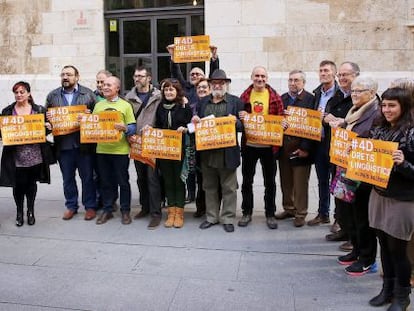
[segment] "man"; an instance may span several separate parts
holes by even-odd
[[[318,225],[322,223],[330,223],[329,213],[330,203],[330,194],[329,190],[330,172],[329,152],[330,136],[330,130],[329,125],[322,120],[323,125],[321,142],[317,144],[315,152],[315,167],[318,180],[319,200],[318,215],[307,223],[311,226]],[[313,92],[315,96],[315,103],[314,108],[320,111],[323,116],[327,115],[327,109],[328,101],[335,95],[338,90],[338,85],[335,79],[337,68],[335,63],[329,60],[323,60],[319,66],[319,78],[321,83]]]
[[[202,151],[201,154],[201,166],[203,177],[203,188],[206,194],[206,220],[200,225],[200,229],[206,229],[222,221],[224,230],[229,233],[234,231],[234,221],[236,213],[237,201],[237,176],[236,172],[237,168],[240,164],[240,150],[238,144],[236,146],[224,148]],[[212,94],[204,98],[200,103],[198,109],[198,115],[193,116],[193,122],[198,123],[200,119],[210,115],[217,117],[234,116],[236,131],[242,131],[242,122],[238,119],[239,111],[243,110],[243,105],[239,98],[228,93],[228,86],[231,81],[223,70],[218,69],[214,71],[209,80],[211,86]],[[220,210],[220,201],[219,190],[221,188],[223,203]]]
[[[292,136],[284,135],[283,142],[283,146],[281,150],[279,159],[280,181],[282,193],[282,203],[285,211],[275,217],[280,218],[294,217],[294,227],[301,227],[305,224],[305,220],[308,209],[308,187],[312,161],[311,152],[314,144],[311,140]],[[289,73],[288,86],[289,91],[281,96],[285,110],[289,106],[311,109],[314,109],[314,96],[305,90],[306,76],[304,72],[299,70],[294,70]]]
[[[146,125],[153,127],[155,124],[156,112],[161,100],[161,92],[151,85],[151,72],[146,67],[136,67],[133,78],[135,85],[130,92],[127,93],[126,98],[132,103],[137,127],[137,135],[141,135],[141,131]],[[148,165],[138,161],[134,161],[135,166],[137,173],[137,182],[140,195],[140,202],[142,206],[141,211],[133,218],[138,219],[145,217],[150,214],[151,218],[147,229],[154,229],[159,226],[161,219],[161,192],[160,181],[157,169],[154,169]]]
[[[244,134],[242,140],[242,174],[243,178],[242,187],[242,209],[243,215],[241,219],[238,223],[238,226],[245,227],[251,222],[254,202],[253,193],[253,184],[257,161],[260,160],[262,168],[265,191],[264,199],[266,223],[269,229],[277,229],[277,224],[275,214],[276,207],[275,203],[276,187],[275,179],[276,173],[276,155],[280,147],[256,144],[246,142]],[[243,92],[240,98],[244,105],[244,110],[239,113],[240,119],[243,120],[247,113],[252,113],[264,115],[283,115],[283,104],[279,95],[276,91],[267,84],[268,76],[266,69],[261,66],[257,66],[252,69],[251,79],[253,83]]]
[[[325,123],[342,121],[345,117],[352,106],[351,89],[352,82],[360,73],[360,68],[356,63],[350,62],[345,62],[340,65],[337,76],[338,77],[339,89],[333,98],[329,101],[327,111],[328,113],[324,119]],[[347,207],[343,206],[342,201],[335,199],[335,215],[334,213],[335,220],[339,225],[340,230],[327,235],[326,238],[329,241],[335,241],[348,240],[350,232],[346,232],[345,228],[350,226],[346,223],[349,219],[347,211]],[[340,247],[341,250],[346,251],[351,251],[353,247],[351,242],[345,242]]]
[[[95,148],[95,144],[80,144],[80,131],[66,135],[55,136],[55,144],[57,152],[57,157],[62,175],[66,210],[62,218],[65,220],[71,220],[78,210],[78,190],[75,177],[76,170],[78,170],[82,185],[82,202],[86,210],[85,216],[85,220],[91,220],[95,218],[96,214],[96,190],[93,178],[93,163]],[[67,106],[80,105],[86,105],[88,110],[92,111],[96,102],[96,98],[92,90],[83,86],[78,84],[79,78],[79,72],[75,66],[68,65],[63,67],[61,74],[61,85],[63,86],[52,91],[47,95],[46,102],[46,108]],[[46,117],[50,117],[49,112]]]
[[[98,102],[105,99],[103,93],[103,86],[105,79],[113,75],[112,74],[112,73],[104,69],[99,71],[98,72],[96,75],[96,85],[97,89],[94,92]]]
[[[115,129],[122,132],[121,140],[116,142],[106,143],[98,143],[96,151],[97,155],[98,172],[101,179],[101,183],[103,207],[103,212],[96,221],[98,225],[103,224],[113,217],[112,211],[113,207],[113,203],[117,196],[119,185],[120,191],[120,209],[122,217],[121,222],[126,225],[131,223],[130,213],[131,193],[128,170],[129,166],[129,153],[130,149],[127,137],[136,134],[136,128],[135,119],[131,104],[119,97],[119,93],[121,85],[119,78],[111,76],[104,80],[103,93],[105,99],[96,104],[93,113],[98,113],[106,111],[119,111],[121,115],[121,122],[114,125]]]

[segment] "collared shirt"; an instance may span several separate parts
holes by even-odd
[[[321,88],[321,95],[319,103],[318,110],[320,110],[323,114],[325,111],[328,100],[333,97],[335,88],[335,85],[334,85],[326,91],[323,90],[323,88]]]
[[[74,89],[70,92],[66,91],[63,87],[62,89],[62,93],[66,101],[68,106],[70,106],[72,103],[75,92],[79,91],[78,90],[78,85],[76,85]]]
[[[339,88],[343,94],[344,96],[344,98],[346,98],[351,95],[351,93],[349,90],[348,92],[343,90],[342,88]]]

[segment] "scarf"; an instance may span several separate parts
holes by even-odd
[[[345,118],[346,126],[346,130],[352,130],[352,128],[356,125],[359,120],[364,114],[367,111],[375,104],[378,102],[376,102],[376,98],[374,95],[374,98],[373,98],[365,104],[360,107],[352,106],[350,110],[348,112]]]
[[[172,126],[172,121],[171,110],[175,107],[175,103],[163,103],[163,108],[167,110],[168,110],[167,120],[168,126],[168,128],[171,128]]]

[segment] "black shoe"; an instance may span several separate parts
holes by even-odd
[[[147,229],[151,230],[156,229],[159,225],[161,221],[161,217],[159,216],[152,216],[150,221],[147,227]]]
[[[229,232],[234,232],[234,225],[232,224],[223,224],[223,227],[226,232],[231,233]]]
[[[33,225],[35,224],[35,220],[34,213],[32,212],[27,212],[27,221],[28,225]]]
[[[341,256],[338,257],[338,263],[342,265],[351,265],[358,260],[358,256],[357,256],[352,252],[345,255]]]
[[[206,210],[205,209],[197,208],[196,212],[193,215],[194,218],[199,218],[205,215],[206,214]]]
[[[348,239],[348,237],[346,233],[342,230],[340,230],[340,231],[326,235],[325,237],[327,241],[347,241]]]
[[[23,226],[24,222],[23,218],[23,214],[18,214],[16,218],[16,226],[20,227]]]
[[[106,223],[106,222],[114,217],[112,213],[113,212],[103,212],[98,218],[96,221],[96,224],[99,225]]]
[[[275,217],[273,216],[271,217],[266,217],[266,223],[269,229],[277,229],[278,227],[278,225]]]
[[[200,224],[199,228],[202,229],[207,229],[215,225],[215,223],[212,223],[206,220],[205,222],[204,220],[204,222]]]
[[[127,225],[131,223],[131,221],[130,212],[122,212],[121,221],[122,224]]]
[[[241,219],[239,220],[238,225],[240,227],[246,227],[249,223],[250,221],[251,223],[252,219],[251,215],[243,215]]]

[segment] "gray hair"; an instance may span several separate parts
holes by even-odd
[[[101,70],[99,70],[96,75],[103,74],[107,77],[109,77],[113,75],[110,71],[103,69]]]
[[[352,88],[356,86],[361,86],[366,89],[374,91],[376,93],[378,89],[378,82],[370,76],[364,75],[363,75],[356,77],[353,81],[351,87]]]
[[[355,76],[359,76],[360,72],[360,68],[359,65],[353,62],[347,61],[346,61],[342,63],[341,66],[345,64],[349,64],[352,68],[353,73],[354,71]]]
[[[293,75],[294,74],[300,74],[302,79],[303,79],[304,82],[306,82],[306,74],[301,70],[295,69],[289,72],[289,76]]]

